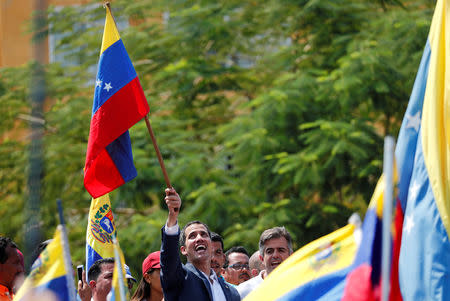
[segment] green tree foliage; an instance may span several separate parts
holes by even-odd
[[[284,224],[292,234],[297,248],[346,224],[348,217],[355,211],[363,215],[381,171],[383,137],[387,134],[397,135],[427,36],[433,8],[430,1],[409,1],[402,4],[397,1],[313,0],[234,1],[176,1],[116,0],[111,7],[117,20],[132,20],[132,26],[118,29],[138,74],[150,105],[150,118],[172,183],[183,198],[180,224],[199,218],[224,237],[226,249],[239,243],[253,252],[263,229]],[[56,49],[63,59],[46,67],[49,97],[45,120],[45,172],[42,197],[42,224],[48,237],[52,235],[57,222],[56,199],[61,198],[65,207],[74,262],[84,262],[84,241],[90,197],[83,187],[83,172],[93,94],[94,71],[101,43],[104,9],[97,2],[87,7],[49,8],[50,32],[62,36]],[[166,218],[163,177],[144,122],[140,122],[130,130],[138,177],[111,194],[120,240],[128,262],[138,275],[140,263],[147,253],[159,249],[161,228]],[[0,231],[23,243],[23,221],[21,213],[26,196],[27,140],[10,134],[26,130],[26,121],[19,117],[29,113],[29,66],[3,70],[0,76],[0,96],[2,108],[0,157],[1,211]]]

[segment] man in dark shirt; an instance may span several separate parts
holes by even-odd
[[[169,210],[167,222],[162,229],[161,262],[161,281],[165,301],[181,300],[235,301],[240,300],[239,294],[237,293],[236,289],[225,283],[222,278],[218,278],[215,272],[211,268],[211,258],[212,254],[211,235],[207,225],[199,221],[193,221],[186,224],[180,232],[177,219],[181,205],[181,200],[179,196],[173,188],[167,188],[165,200]],[[186,265],[182,264],[178,254],[179,250],[186,257],[188,261]]]

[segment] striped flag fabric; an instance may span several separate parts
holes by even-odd
[[[398,277],[401,294],[404,300],[450,300],[450,244],[449,240],[450,222],[450,98],[449,90],[450,84],[450,0],[438,0],[435,9],[427,41],[420,66],[399,136],[396,155],[399,166],[401,181],[399,187],[400,212],[404,216],[398,262]]]
[[[109,7],[106,5],[106,18],[96,80],[94,97],[84,172],[84,186],[93,198],[99,197],[113,190],[136,177],[137,173],[134,166],[129,133],[128,129],[144,117],[149,111],[149,107],[137,75],[121,39]]]
[[[125,274],[126,276],[125,261],[124,256],[118,241],[116,237],[113,238],[114,254],[115,261],[114,268],[112,285],[108,300],[111,301],[125,301],[129,299],[129,295],[127,287],[126,279]]]
[[[14,300],[43,300],[49,298],[64,301],[68,300],[75,301],[75,287],[73,281],[73,269],[67,270],[67,265],[65,261],[71,262],[70,258],[70,254],[65,254],[63,245],[64,241],[62,225],[59,225],[52,240],[42,252],[34,263],[29,274],[24,283],[15,296]]]

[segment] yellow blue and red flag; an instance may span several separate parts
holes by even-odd
[[[111,191],[136,177],[137,173],[134,166],[130,139],[128,129],[144,117],[149,111],[149,107],[137,75],[120,37],[109,7],[106,5],[106,17],[95,88],[94,98],[84,173],[84,186],[94,199]]]
[[[404,214],[398,265],[398,276],[401,294],[404,300],[450,300],[450,244],[448,235],[450,228],[450,98],[449,90],[450,84],[450,0],[438,0],[435,9],[425,49],[399,136],[396,153],[400,176],[399,191],[399,212]]]
[[[70,262],[70,255],[64,255],[63,238],[63,232],[61,224],[57,228],[53,239],[47,247],[43,251],[33,265],[30,273],[16,295],[14,300],[30,300],[34,298],[45,298],[42,296],[54,296],[58,301],[75,300],[75,288],[73,282],[73,269],[68,270],[65,260]],[[69,259],[65,259],[64,256],[69,256]]]
[[[127,286],[126,279],[125,261],[123,253],[118,242],[117,238],[114,238],[114,244],[115,262],[113,276],[113,280],[110,295],[108,299],[110,301],[124,301],[128,300],[129,296]]]
[[[383,174],[379,180],[375,189],[364,219],[362,234],[362,240],[358,250],[354,261],[346,278],[345,285],[342,296],[343,297],[335,300],[352,301],[369,301],[381,299],[381,276],[382,254],[382,227],[383,201],[385,182]],[[395,174],[395,182],[397,178]]]
[[[88,271],[92,264],[99,259],[105,258],[114,257],[114,252],[113,235],[117,235],[113,214],[108,193],[98,198],[92,199],[90,207],[89,216],[86,234],[86,270]]]
[[[361,229],[353,224],[349,225],[316,240],[298,250],[284,261],[266,277],[260,287],[253,291],[244,299],[245,301],[262,300],[331,300],[335,299],[334,295],[342,296],[343,286],[350,267],[354,260],[361,234]]]

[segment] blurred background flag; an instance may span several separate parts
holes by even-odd
[[[113,240],[114,250],[115,266],[114,264],[113,280],[110,294],[109,301],[125,301],[129,299],[128,291],[125,276],[126,272],[125,267],[125,261],[123,253],[121,249],[118,240],[114,235]]]
[[[149,107],[136,73],[120,37],[110,10],[109,6],[106,6],[106,17],[95,88],[94,98],[84,173],[84,184],[86,189],[94,198],[104,195],[134,178],[137,174],[134,166],[128,129],[145,116],[149,111]]]
[[[88,271],[92,264],[99,259],[105,258],[114,257],[114,246],[112,237],[117,234],[116,231],[113,214],[108,193],[98,198],[92,199],[89,214],[89,216],[86,234],[86,270]]]
[[[450,37],[449,18],[450,0],[437,0],[425,50],[399,136],[396,154],[399,165],[401,180],[399,187],[399,198],[404,217],[398,269],[400,289],[404,300],[448,300],[450,296],[450,246],[448,234],[450,229],[449,213],[450,209],[450,149],[449,145],[450,139],[450,96],[448,92],[450,85],[449,53]]]
[[[13,300],[43,300],[49,297],[54,297],[58,300],[63,301],[67,300],[76,301],[75,292],[75,288],[73,280],[73,270],[66,268],[65,260],[71,263],[70,254],[65,254],[64,249],[63,225],[58,225],[53,239],[47,247],[43,251],[33,265],[29,275]]]
[[[350,224],[312,242],[298,250],[289,257],[278,267],[268,275],[259,288],[249,294],[245,299],[246,301],[257,300],[319,300],[321,297],[324,300],[333,300],[331,296],[337,292],[342,296],[343,284],[349,268],[353,261],[361,238],[360,220],[357,216],[357,221]]]
[[[362,240],[357,253],[355,260],[347,277],[342,299],[337,300],[381,300],[381,281],[382,247],[382,225],[383,203],[383,198],[385,183],[384,175],[382,175],[379,180],[375,189],[364,219],[362,234]]]

